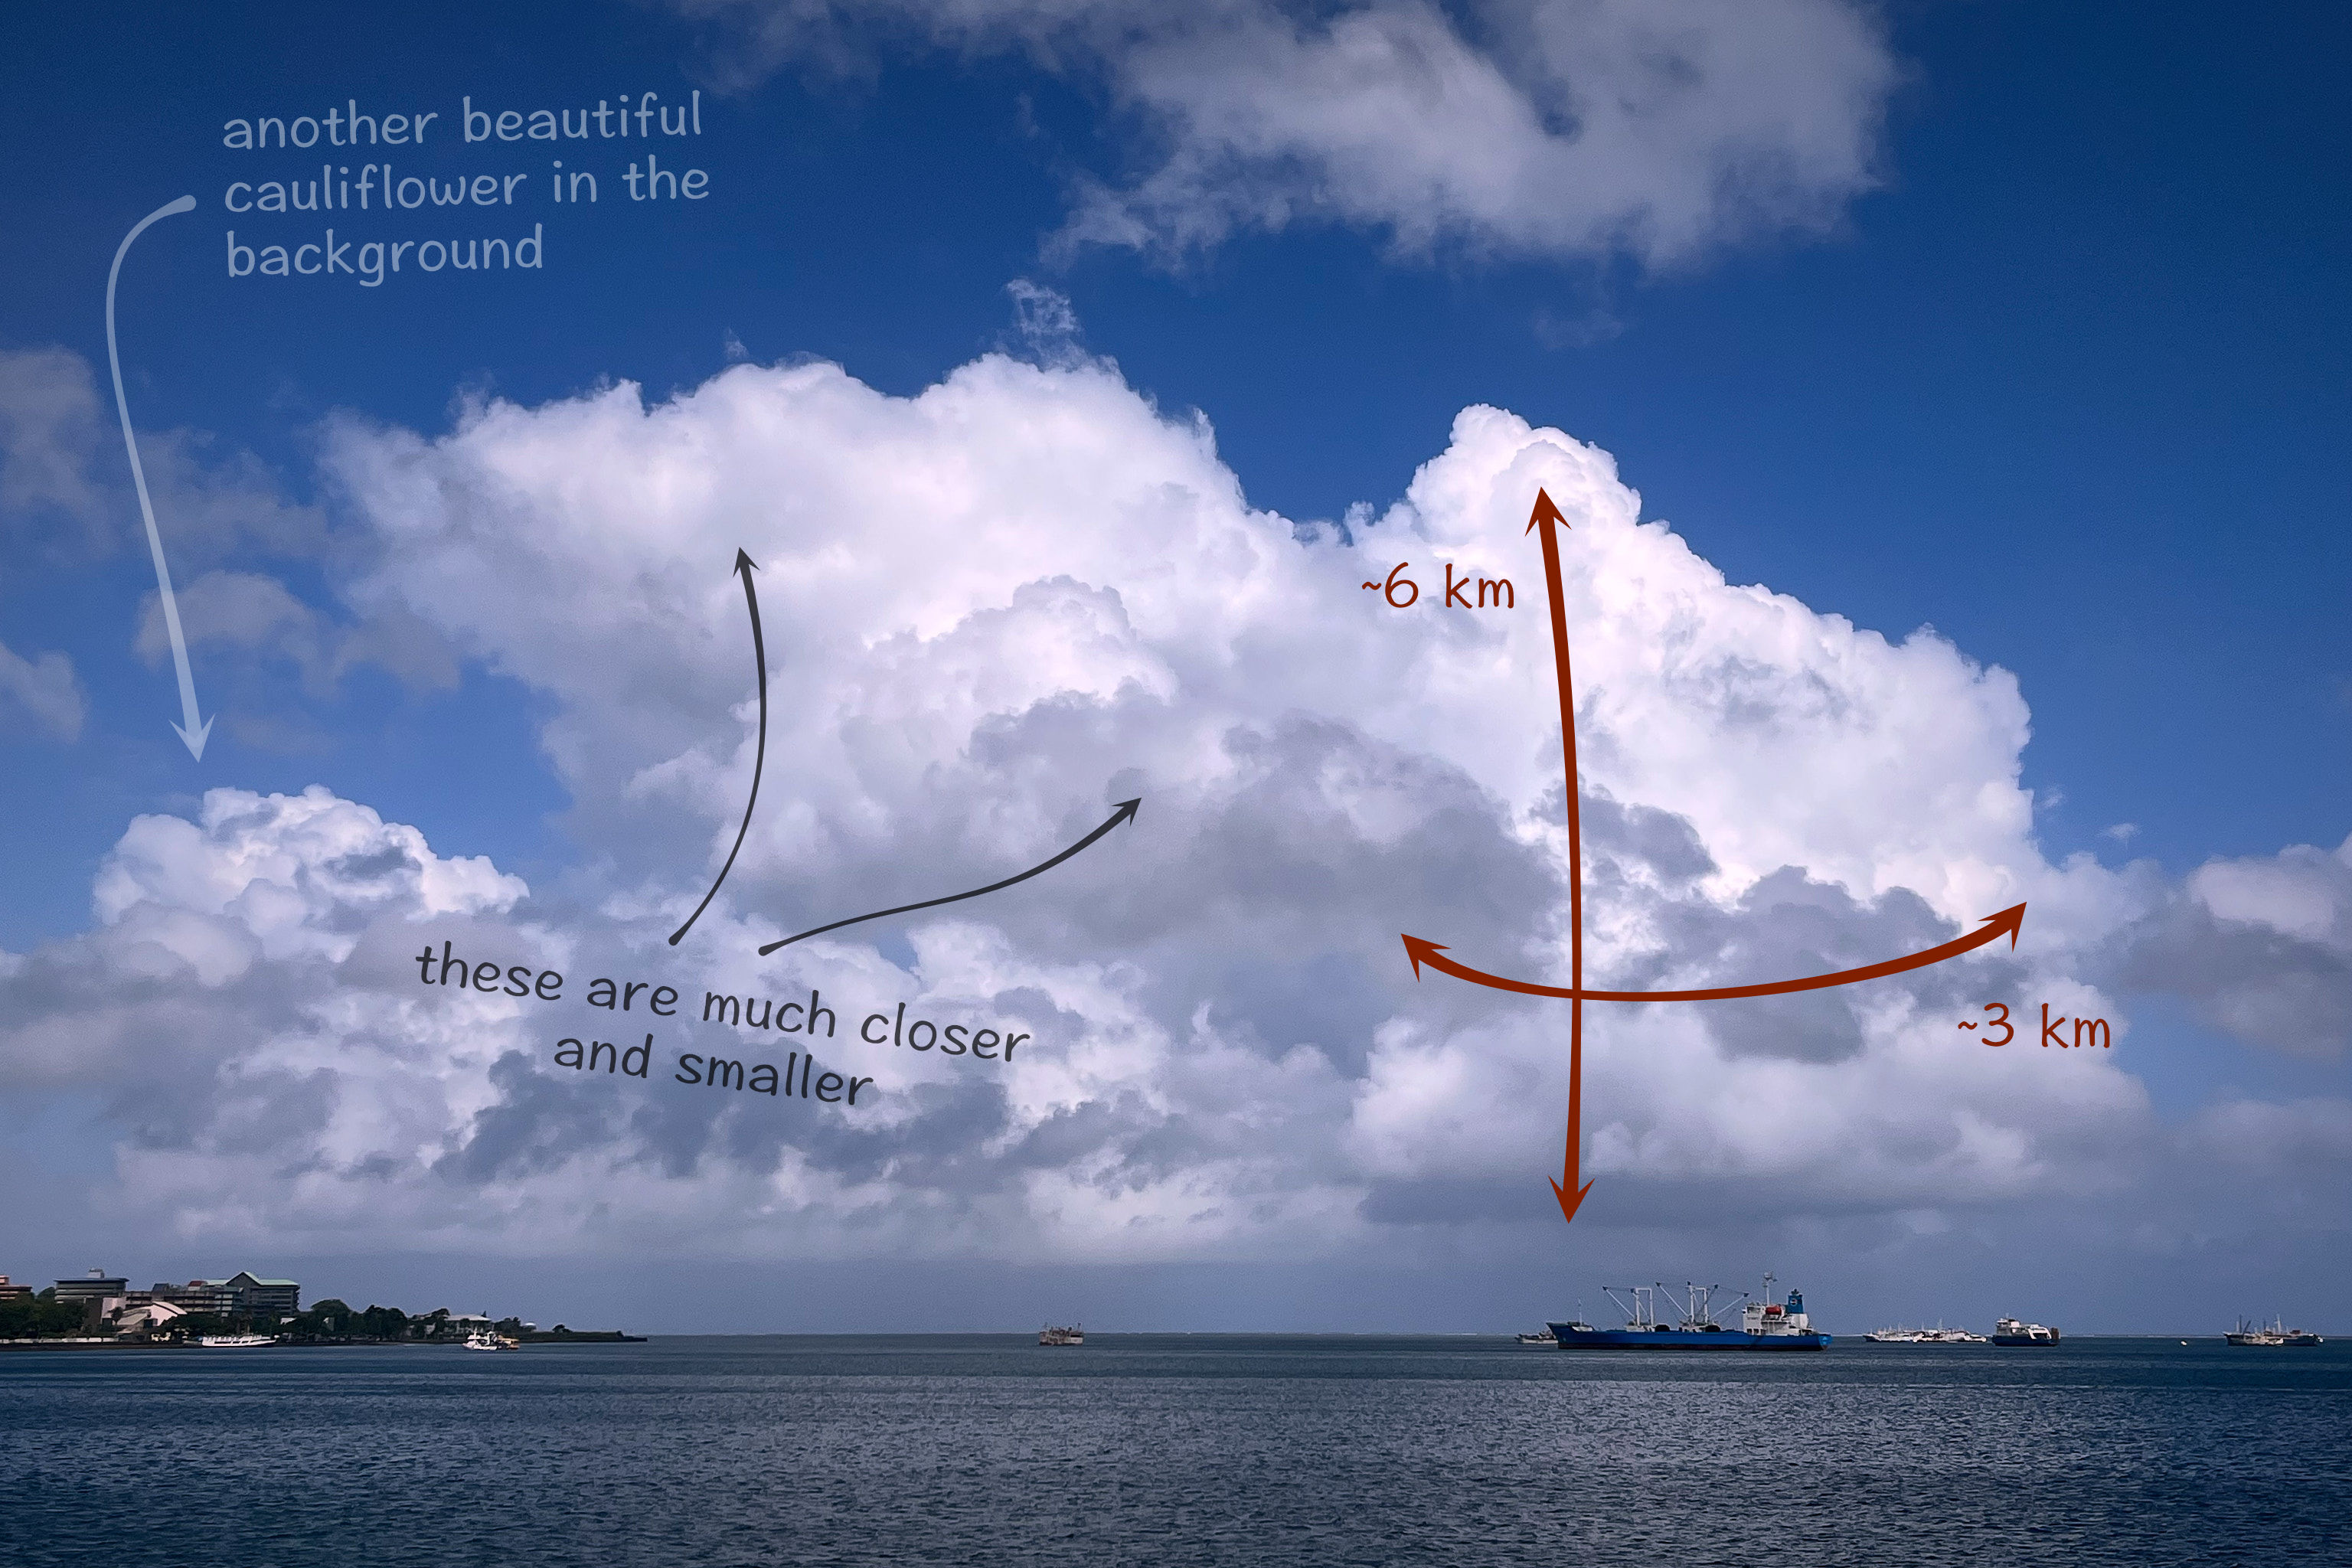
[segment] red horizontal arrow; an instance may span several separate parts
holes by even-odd
[[[1459,979],[1487,987],[1527,994],[1576,1000],[1639,1002],[1724,1000],[1826,988],[1929,966],[1986,945],[2007,933],[2014,949],[2026,906],[2022,902],[1985,918],[1979,930],[1923,952],[1866,966],[1801,978],[1734,986],[1683,990],[1621,991],[1549,986],[1491,974],[1443,956],[1445,947],[1406,933],[1402,937],[1418,978],[1423,963]]]

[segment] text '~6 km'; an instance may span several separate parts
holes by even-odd
[[[1515,586],[1508,578],[1488,578],[1467,574],[1457,578],[1451,562],[1443,563],[1444,577],[1444,606],[1465,608],[1516,608]],[[1389,573],[1385,581],[1366,581],[1360,585],[1366,591],[1380,591],[1391,607],[1402,609],[1412,606],[1422,595],[1419,583],[1402,575],[1411,563],[1402,561]],[[1475,605],[1471,596],[1475,590]]]

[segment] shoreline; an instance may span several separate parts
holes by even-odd
[[[38,1351],[129,1351],[170,1352],[214,1350],[302,1350],[359,1348],[435,1350],[463,1350],[463,1342],[336,1340],[275,1341],[266,1345],[223,1346],[90,1338],[63,1338],[33,1340],[0,1340],[0,1352]],[[618,1331],[524,1337],[522,1345],[647,1343],[647,1336],[630,1335]]]
[[[935,1340],[943,1338],[1034,1339],[1034,1330],[950,1330],[916,1331],[838,1331],[817,1332],[789,1331],[645,1335],[612,1331],[524,1335],[521,1345],[646,1343],[652,1339]],[[463,1349],[462,1342],[387,1341],[324,1339],[278,1342],[258,1346],[212,1346],[81,1338],[0,1341],[0,1352],[17,1351],[114,1350],[142,1351],[379,1348],[409,1350]],[[1160,1330],[1098,1332],[1104,1340],[1170,1339],[1213,1340],[1384,1341],[1426,1339],[1513,1342],[1517,1336],[1509,1331],[1363,1331]],[[2157,1344],[2225,1345],[2225,1332],[2207,1331],[2184,1333],[2147,1331],[2071,1334],[2058,1345],[2032,1349],[2062,1350],[2069,1345],[2121,1342]],[[1983,1344],[1954,1345],[1877,1344],[1858,1332],[1832,1335],[1837,1349],[1852,1352],[1989,1350],[2018,1348]],[[2352,1334],[2339,1342],[2352,1344]],[[2339,1342],[2332,1334],[2326,1343]]]

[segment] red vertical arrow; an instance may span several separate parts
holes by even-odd
[[[1546,491],[1539,488],[1528,529],[1539,531],[1553,637],[1561,723],[1570,872],[1571,990],[1582,990],[1582,941],[1580,786],[1576,752],[1571,676],[1557,533],[1557,530],[1570,525]],[[1581,1025],[1582,997],[1570,997],[1570,1085],[1562,1179],[1551,1184],[1566,1222],[1571,1223],[1591,1184],[1580,1184]]]
[[[1578,1086],[1572,1077],[1570,1111],[1567,1127],[1562,1180],[1550,1183],[1566,1222],[1571,1222],[1591,1184],[1589,1181],[1578,1186],[1580,1139]]]

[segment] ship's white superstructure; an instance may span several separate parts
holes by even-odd
[[[1785,1302],[1771,1300],[1771,1288],[1775,1281],[1775,1275],[1768,1273],[1763,1278],[1763,1296],[1747,1300],[1742,1312],[1742,1330],[1749,1334],[1766,1337],[1797,1336],[1811,1334],[1809,1316],[1803,1310],[1801,1294],[1791,1291]]]

